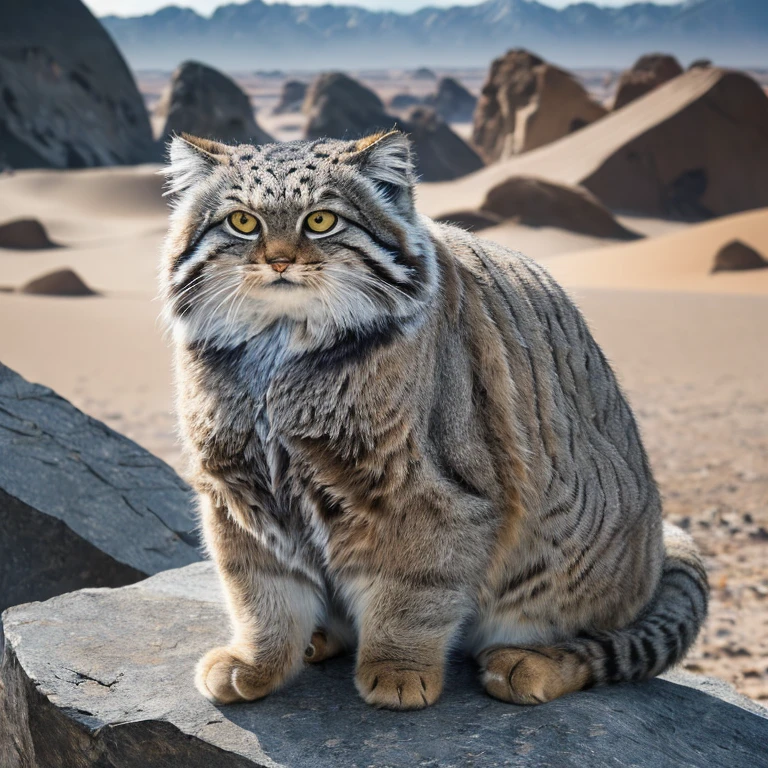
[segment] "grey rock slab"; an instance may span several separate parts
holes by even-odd
[[[0,589],[0,609],[17,603],[43,599],[85,586],[121,586],[165,569],[183,566],[199,560],[192,492],[170,467],[127,438],[85,414],[46,387],[31,383],[0,363]]]
[[[759,709],[729,690],[727,701],[719,697],[719,689],[684,675],[684,686],[663,680],[586,691],[534,708],[510,706],[485,696],[470,662],[453,661],[444,695],[434,707],[419,712],[401,713],[371,709],[360,700],[354,688],[352,659],[340,658],[307,669],[288,687],[259,702],[216,707],[198,694],[193,685],[193,666],[205,651],[228,640],[228,624],[216,575],[210,563],[197,563],[118,589],[87,589],[38,603],[14,607],[4,613],[7,643],[0,679],[0,731],[9,735],[0,741],[0,764],[5,768],[39,765],[61,768],[96,766],[120,768],[267,766],[364,768],[534,766],[538,768],[648,766],[727,766],[733,768],[765,766],[768,722]]]

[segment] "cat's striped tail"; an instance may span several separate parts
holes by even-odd
[[[706,617],[708,598],[707,576],[698,551],[691,538],[677,527],[665,523],[664,540],[666,555],[658,588],[645,610],[629,625],[619,630],[583,633],[575,639],[551,646],[530,648],[509,647],[488,649],[479,656],[486,690],[495,697],[521,704],[541,703],[573,691],[609,683],[643,680],[657,675],[681,660],[694,642]]]

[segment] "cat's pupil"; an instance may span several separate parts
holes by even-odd
[[[316,222],[314,223],[320,224],[322,223],[324,219],[323,215],[317,215],[314,220]]]
[[[245,214],[241,214],[240,221],[241,224],[243,225],[247,224],[248,220],[248,219]]]

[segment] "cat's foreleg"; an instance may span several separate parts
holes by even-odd
[[[201,693],[215,702],[224,703],[261,698],[276,689],[301,669],[311,637],[322,611],[322,599],[316,585],[300,571],[290,570],[281,565],[259,540],[233,520],[225,508],[204,497],[202,501],[203,528],[206,544],[216,563],[226,597],[233,629],[232,639],[228,645],[212,649],[197,664],[195,683]]]

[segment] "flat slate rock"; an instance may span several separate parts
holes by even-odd
[[[192,492],[170,467],[133,442],[85,414],[46,387],[31,383],[0,363],[0,567],[0,609],[20,603],[44,599],[86,586],[121,586],[167,569],[199,561]]]
[[[447,688],[437,705],[420,712],[401,713],[371,709],[360,700],[354,688],[352,659],[342,657],[307,669],[288,687],[259,702],[216,707],[198,694],[193,685],[193,667],[200,656],[212,646],[227,642],[229,631],[216,575],[210,563],[198,563],[119,589],[89,589],[10,609],[4,615],[7,643],[0,679],[0,731],[10,736],[0,740],[0,764],[5,768],[39,765],[67,768],[94,766],[125,768],[264,766],[370,768],[533,766],[540,768],[647,766],[727,766],[733,768],[765,766],[768,723],[762,709],[723,684],[684,676],[684,686],[663,680],[588,690],[536,708],[516,707],[486,697],[469,662],[452,664]]]

